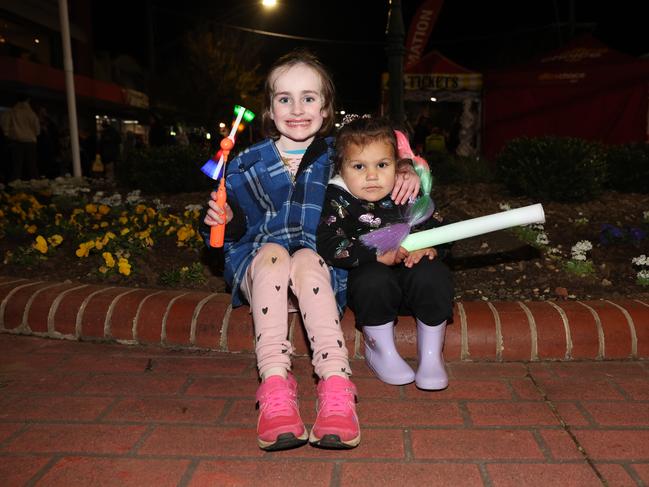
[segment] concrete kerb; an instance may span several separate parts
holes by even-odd
[[[162,290],[54,282],[0,276],[0,332],[60,339],[115,342],[127,344],[235,352],[250,352],[254,350],[252,320],[246,307],[232,310],[229,294],[184,290]],[[447,327],[445,356],[448,361],[557,361],[622,359],[635,360],[649,359],[649,298],[583,301],[459,301],[455,303],[454,323]],[[405,358],[416,358],[416,325],[411,317],[401,317],[396,330],[397,347]],[[362,334],[355,329],[353,315],[348,309],[341,323],[348,348],[355,357],[362,357]],[[309,350],[299,314],[289,315],[290,337],[297,355],[307,355]]]

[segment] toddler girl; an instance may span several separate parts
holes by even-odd
[[[317,235],[317,250],[328,265],[349,270],[346,292],[350,308],[354,311],[357,326],[364,333],[366,362],[379,378],[388,384],[401,385],[415,381],[418,388],[429,390],[438,390],[447,387],[448,381],[442,354],[446,324],[452,315],[453,286],[450,272],[438,256],[447,249],[430,248],[408,252],[403,247],[381,254],[361,242],[360,237],[379,228],[404,221],[406,209],[389,198],[395,183],[395,170],[397,166],[398,146],[395,132],[387,122],[370,118],[360,118],[344,125],[337,135],[336,144],[335,175],[328,187]],[[416,374],[397,352],[394,341],[394,325],[397,315],[414,315],[417,323],[418,354],[419,364]],[[431,228],[440,225],[442,219],[435,212],[419,229]],[[407,143],[404,152],[412,154]]]

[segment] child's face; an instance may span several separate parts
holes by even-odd
[[[286,69],[278,70],[272,83],[273,93],[270,116],[280,134],[280,142],[290,142],[291,147],[296,142],[304,146],[309,145],[322,126],[325,115],[320,76],[315,70],[304,64],[298,64]]]
[[[341,168],[341,175],[350,192],[357,198],[372,202],[378,201],[391,193],[395,183],[396,171],[396,160],[393,146],[385,140],[375,140],[364,145],[350,144],[344,149],[344,156]]]

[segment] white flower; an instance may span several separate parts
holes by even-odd
[[[649,280],[649,270],[642,270],[638,272],[636,277],[639,279],[645,280]]]
[[[114,193],[112,196],[108,197],[104,197],[97,201],[99,203],[104,204],[108,206],[113,207],[122,205],[122,197],[120,193]]]
[[[645,266],[649,266],[649,257],[643,254],[638,257],[636,257],[632,258],[632,262],[634,265]]]
[[[511,208],[510,204],[508,203],[500,203],[499,206],[500,209],[503,210],[510,210]]]
[[[134,205],[136,205],[145,201],[141,196],[141,191],[139,190],[135,190],[128,193],[126,199],[127,204]]]
[[[571,249],[572,259],[581,261],[586,260],[586,252],[593,249],[591,241],[585,240],[581,240],[576,243]]]
[[[168,204],[163,204],[161,200],[158,198],[156,198],[152,200],[153,205],[154,205],[157,211],[162,210],[170,207],[170,205]]]
[[[549,243],[549,239],[546,233],[542,232],[538,234],[537,233],[536,242],[537,244],[542,245],[548,245]]]
[[[584,240],[577,242],[576,246],[577,246],[585,251],[593,250],[592,249],[593,247],[591,242],[587,240]]]
[[[185,206],[185,210],[192,212],[193,211],[198,211],[202,210],[203,206],[198,204],[189,204]]]
[[[643,219],[644,221],[648,221],[649,223],[649,211],[644,211],[643,214]]]

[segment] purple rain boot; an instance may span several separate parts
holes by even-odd
[[[365,341],[365,359],[368,366],[382,382],[392,385],[403,385],[411,383],[415,380],[415,374],[412,369],[399,354],[395,346],[394,337],[394,322],[390,322],[383,325],[362,327]]]
[[[417,345],[419,364],[415,379],[416,386],[421,389],[428,390],[438,390],[445,389],[448,385],[448,376],[444,366],[443,347],[445,338],[446,320],[437,326],[428,326],[417,319]]]

